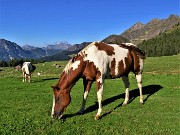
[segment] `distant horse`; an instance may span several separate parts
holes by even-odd
[[[94,119],[98,119],[101,117],[102,109],[102,98],[104,82],[104,78],[118,78],[122,77],[122,79],[125,85],[126,90],[125,91],[125,99],[123,103],[125,106],[128,102],[129,98],[129,89],[130,83],[128,77],[129,72],[131,71],[135,74],[139,89],[140,95],[140,103],[143,104],[142,85],[142,74],[144,61],[145,57],[145,53],[136,46],[130,43],[126,43],[118,45],[116,44],[108,44],[101,42],[93,42],[82,50],[68,62],[56,86],[51,86],[53,89],[53,103],[51,116],[60,119],[67,106],[70,104],[71,101],[70,90],[81,77],[83,80],[84,88],[84,92],[82,104],[79,113],[83,113],[88,95],[93,81],[96,81],[97,91],[98,104],[99,106],[98,111]]]
[[[22,67],[23,77],[23,82],[26,82],[28,80],[29,83],[31,80],[31,73],[37,68],[30,62],[24,62]]]

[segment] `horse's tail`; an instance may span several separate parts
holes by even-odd
[[[28,66],[29,72],[34,72],[35,68],[36,70],[36,66],[34,66],[31,62]]]
[[[34,71],[36,68],[37,67],[32,64],[32,70]]]
[[[128,49],[133,52],[137,55],[142,59],[146,59],[146,56],[144,51],[140,50],[137,46],[132,44],[127,44],[123,43],[119,45],[122,47]]]
[[[141,50],[138,48],[136,48],[138,49],[134,51],[136,55],[137,54],[141,59],[146,59],[146,57],[145,52]],[[133,50],[132,49],[132,51],[133,51]]]

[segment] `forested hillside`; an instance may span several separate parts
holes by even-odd
[[[138,45],[140,49],[144,50],[147,56],[153,57],[160,56],[166,56],[175,55],[180,53],[180,24],[178,24],[171,30],[167,31],[163,33],[162,33],[154,38],[147,40],[144,41]]]

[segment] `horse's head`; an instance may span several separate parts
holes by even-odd
[[[64,112],[66,108],[69,104],[71,100],[70,93],[70,92],[64,89],[60,89],[59,87],[50,86],[53,88],[53,95],[54,93],[53,98],[53,103],[51,116],[54,118],[56,118],[60,119],[62,117],[62,113]]]

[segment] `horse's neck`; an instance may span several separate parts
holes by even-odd
[[[69,73],[63,72],[62,74],[57,85],[58,85],[60,89],[66,89],[70,91],[71,89],[75,84],[81,77],[81,74],[78,72],[72,71],[67,72]]]

